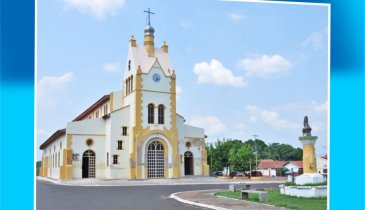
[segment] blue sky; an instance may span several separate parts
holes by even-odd
[[[328,8],[323,6],[271,4],[214,1],[210,0],[194,1],[179,1],[82,0],[51,0],[38,2],[38,41],[37,86],[38,90],[37,127],[37,159],[40,159],[39,145],[58,129],[64,128],[67,122],[71,121],[103,95],[116,90],[120,90],[130,36],[135,35],[138,44],[143,44],[143,32],[146,22],[146,14],[142,12],[149,7],[157,14],[151,16],[151,23],[155,30],[155,46],[160,47],[163,41],[167,41],[170,55],[176,72],[178,89],[177,112],[185,117],[187,123],[206,128],[207,142],[213,142],[218,138],[234,138],[246,140],[256,134],[267,143],[277,142],[290,144],[296,147],[301,147],[298,138],[301,134],[304,116],[308,115],[313,135],[319,136],[316,144],[317,154],[324,154],[328,148],[327,144],[328,90]]]

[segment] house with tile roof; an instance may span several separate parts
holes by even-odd
[[[288,171],[293,172],[295,176],[296,175],[299,175],[303,173],[303,161],[288,161],[285,165],[284,163],[284,168],[288,169]]]
[[[270,159],[264,159],[262,160],[261,160],[257,168],[257,170],[261,172],[263,175],[264,176],[272,177],[281,176],[281,170],[283,167],[287,162],[288,161],[278,161]]]

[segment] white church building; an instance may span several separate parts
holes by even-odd
[[[144,45],[138,45],[133,35],[129,42],[129,46],[121,90],[109,93],[103,96],[72,121],[67,123],[66,128],[57,131],[46,140],[39,148],[43,150],[40,176],[64,180],[69,179],[93,178],[106,179],[138,179],[161,178],[178,178],[191,175],[209,176],[209,169],[205,146],[205,137],[204,129],[185,124],[185,119],[176,112],[176,75],[168,54],[168,46],[165,41],[160,49],[154,47],[154,29],[149,22],[144,31]]]

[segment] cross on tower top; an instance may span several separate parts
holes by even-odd
[[[156,14],[152,12],[151,13],[150,9],[149,7],[147,11],[143,11],[145,12],[149,15],[147,16],[148,18],[148,25],[150,25],[150,14]]]

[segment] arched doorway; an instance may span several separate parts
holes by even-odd
[[[163,178],[165,174],[164,173],[165,166],[164,153],[164,146],[158,141],[154,141],[149,144],[147,152],[147,174],[148,178]]]
[[[189,151],[188,151],[184,153],[184,167],[185,175],[194,175],[194,167],[193,169],[194,163],[193,154]]]
[[[82,164],[82,178],[95,178],[95,154],[92,150],[88,150],[83,153]]]

